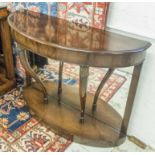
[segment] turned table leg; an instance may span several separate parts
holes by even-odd
[[[36,83],[37,81],[40,85],[42,89],[44,94],[44,98],[45,102],[48,102],[48,95],[45,87],[43,83],[36,74],[31,67],[28,61],[27,56],[27,51],[25,49],[21,49],[21,52],[20,50],[19,55],[21,63],[28,74],[36,80]]]
[[[31,75],[26,72],[26,85],[29,86],[31,85],[32,81]],[[30,54],[28,52],[28,50],[26,54],[27,54],[27,61],[30,62]]]
[[[110,68],[107,72],[105,76],[104,75],[103,79],[97,89],[95,93],[93,102],[92,111],[94,112],[96,109],[97,103],[96,105],[97,101],[97,100],[102,89],[105,84],[110,77],[114,71],[115,70]]]
[[[80,66],[80,74],[79,89],[80,100],[81,106],[81,113],[80,122],[83,123],[84,121],[85,106],[86,102],[86,96],[87,86],[89,71],[89,67],[87,66]]]
[[[60,60],[59,67],[59,71],[58,84],[58,103],[62,102],[61,101],[62,87],[62,77],[63,67],[64,63],[61,61]]]
[[[142,66],[143,63],[140,64],[136,66],[134,66],[134,68],[131,82],[128,96],[126,105],[125,110],[125,111],[121,127],[121,131],[120,133],[126,134],[127,132],[127,130],[129,122],[130,117],[132,110],[134,100],[138,84],[139,79]],[[121,135],[120,136],[121,138]]]

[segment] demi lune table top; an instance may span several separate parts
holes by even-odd
[[[139,63],[143,60],[145,56],[144,52],[151,44],[148,42],[125,36],[120,35],[106,30],[97,29],[89,26],[71,22],[55,17],[50,16],[25,10],[21,10],[15,12],[9,16],[8,21],[12,29],[12,33],[15,40],[25,47],[25,46],[30,49],[37,52],[37,54],[42,55],[42,52],[39,52],[37,46],[48,46],[46,52],[50,57],[55,59],[62,60],[62,59],[67,62],[101,67],[103,66],[106,67],[110,65],[106,61],[107,58],[110,63],[114,60],[108,56],[112,56],[117,59],[113,62],[112,66],[124,67],[134,65]],[[78,54],[79,61],[72,59],[65,58],[67,54],[71,54],[71,57],[77,57]],[[128,61],[122,62],[120,62],[121,57],[124,56],[124,60],[128,58]],[[103,61],[103,56],[105,56],[104,64]],[[101,62],[96,62],[95,58]],[[34,48],[35,44],[37,47]],[[68,53],[63,53],[65,52],[70,52]],[[119,64],[114,62],[119,62]],[[33,44],[33,46],[29,44]],[[57,55],[54,54],[57,53]]]
[[[51,44],[51,46],[58,46],[64,48],[70,48],[79,51],[89,52],[93,52],[110,53],[117,54],[120,52],[125,53],[130,51],[131,52],[138,52],[148,47],[149,43],[148,42],[135,39],[110,32],[80,24],[76,24],[59,18],[27,11],[23,12],[19,11],[12,14],[9,18],[9,22],[12,26],[15,29],[22,33],[28,37],[41,42],[45,42],[49,44]],[[66,38],[64,39],[60,38],[62,37]],[[128,44],[125,43],[128,42]]]

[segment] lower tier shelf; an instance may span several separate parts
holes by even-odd
[[[91,145],[95,145],[95,143],[101,141],[100,144],[106,147],[115,146],[121,144],[125,139],[125,135],[122,133],[120,133],[120,129],[122,121],[121,117],[111,106],[100,99],[98,99],[97,104],[97,108],[95,113],[92,113],[93,94],[87,93],[86,109],[85,116],[85,120],[82,125],[79,120],[80,118],[80,105],[79,92],[76,87],[66,85],[62,85],[62,103],[58,105],[57,98],[57,82],[44,82],[44,84],[48,93],[48,104],[44,103],[43,97],[43,93],[41,91],[40,84],[34,83],[30,86],[24,88],[24,97],[27,102],[29,108],[38,116],[42,119],[53,128],[61,132],[61,131],[66,132],[70,134],[78,136],[82,138],[88,139],[92,141]]]

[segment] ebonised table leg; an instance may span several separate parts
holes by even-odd
[[[62,102],[61,101],[62,87],[62,81],[63,67],[64,64],[61,60],[59,63],[59,71],[58,84],[58,103]]]
[[[80,66],[80,76],[79,87],[79,91],[81,106],[81,113],[80,122],[83,123],[84,121],[85,106],[86,102],[86,96],[87,92],[86,94],[87,89],[87,85],[89,73],[89,67],[87,66]]]
[[[134,100],[136,93],[137,88],[140,75],[141,71],[141,70],[143,63],[140,64],[136,66],[134,66],[134,68],[131,82],[129,91],[126,105],[125,110],[125,111],[121,127],[121,132],[119,133],[122,133],[127,134],[127,130],[129,122],[130,117],[132,110]],[[120,136],[121,138],[121,135]]]
[[[48,100],[48,95],[45,87],[43,83],[36,74],[31,67],[28,61],[27,56],[27,50],[23,49],[21,49],[19,53],[19,55],[21,63],[28,74],[36,80],[36,83],[37,81],[40,85],[43,91],[44,95],[44,99],[47,104]]]
[[[95,93],[93,102],[92,111],[94,112],[96,109],[97,103],[96,105],[97,101],[97,100],[102,89],[105,84],[110,77],[114,71],[114,69],[110,68],[107,72],[106,74],[103,78],[103,79],[99,85]]]

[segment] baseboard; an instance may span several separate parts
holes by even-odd
[[[128,136],[128,139],[132,142],[138,146],[143,149],[146,149],[147,145],[143,142],[134,136]]]

